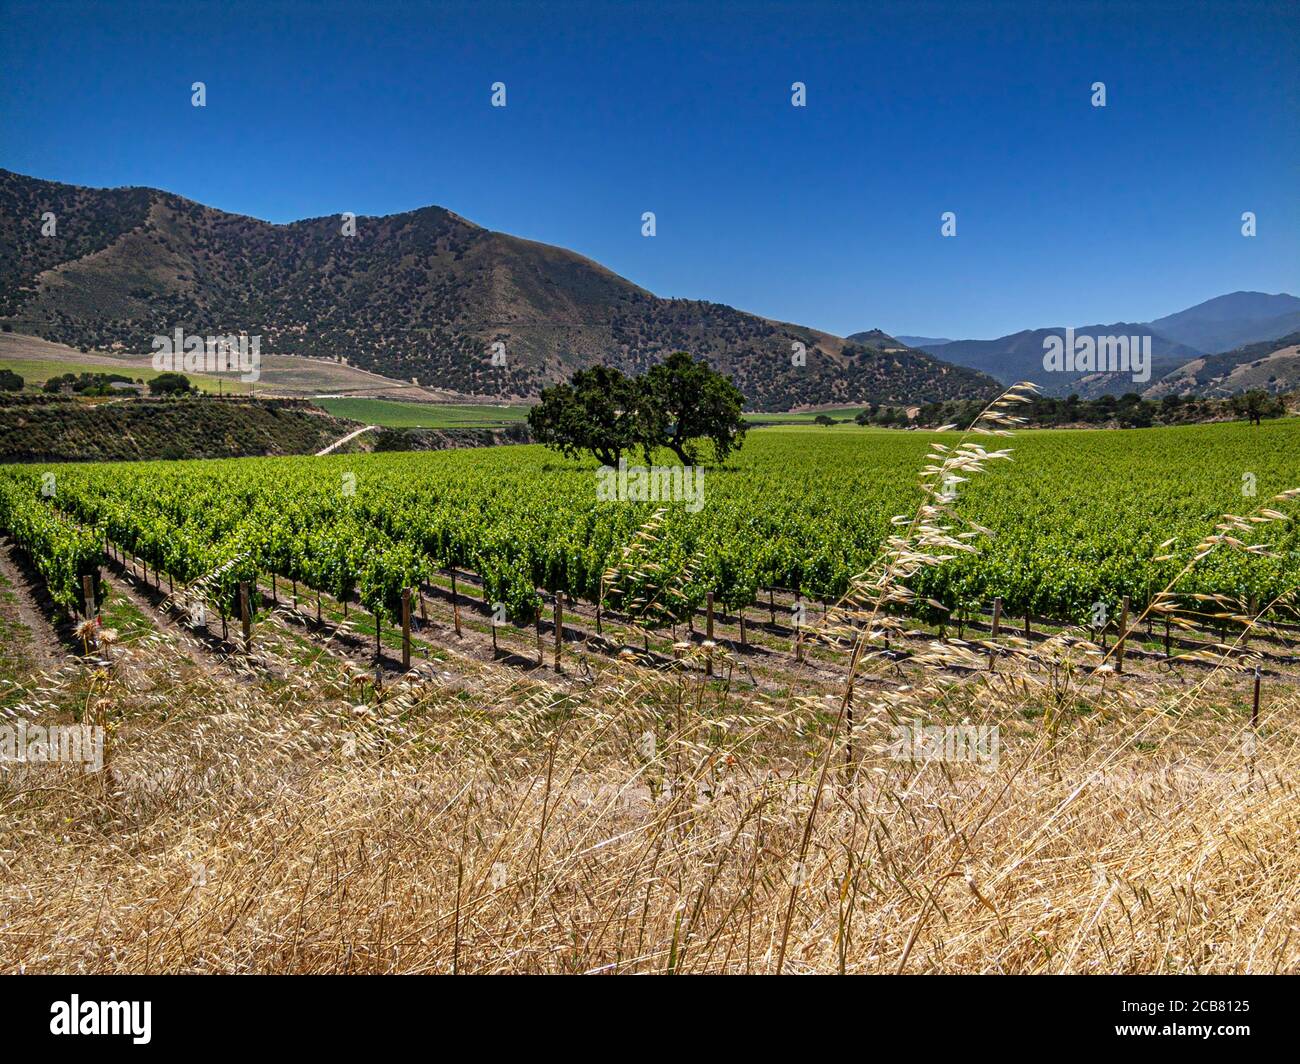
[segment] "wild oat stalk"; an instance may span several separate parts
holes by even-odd
[[[921,476],[922,502],[911,517],[895,517],[892,523],[903,531],[888,538],[880,557],[872,567],[854,579],[844,601],[852,604],[851,618],[856,629],[842,698],[822,754],[815,789],[800,844],[798,864],[804,863],[834,750],[851,701],[855,679],[867,646],[885,640],[892,626],[882,622],[889,606],[909,606],[916,598],[905,583],[923,567],[941,565],[961,552],[974,552],[970,539],[992,533],[968,521],[969,529],[958,532],[955,526],[962,523],[952,508],[953,486],[985,471],[988,462],[1010,460],[1010,449],[990,451],[970,439],[976,436],[1008,437],[1024,421],[1010,413],[1017,405],[1030,401],[1037,387],[1023,381],[1011,387],[986,407],[951,448],[935,439]],[[778,975],[783,969],[799,885],[795,883],[790,890],[776,966]],[[939,431],[951,430],[956,426],[943,426]]]

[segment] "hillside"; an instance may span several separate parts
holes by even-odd
[[[1149,399],[1174,394],[1197,394],[1218,397],[1258,389],[1274,394],[1283,394],[1300,389],[1300,330],[1278,339],[1244,345],[1232,351],[1192,360],[1159,380],[1144,393]]]
[[[356,236],[343,236],[338,216],[277,225],[213,209],[154,189],[90,190],[0,171],[0,319],[11,330],[79,347],[147,353],[151,338],[179,327],[199,335],[247,331],[262,338],[262,355],[303,355],[342,360],[392,378],[499,401],[534,396],[542,387],[599,360],[637,373],[676,349],[687,350],[731,376],[755,409],[786,409],[803,404],[936,400],[994,394],[995,381],[885,338],[896,350],[852,342],[803,326],[772,321],[716,303],[659,298],[579,254],[485,229],[435,205],[396,215],[356,218]],[[40,216],[46,210],[58,216],[58,237],[40,236]],[[490,365],[490,344],[505,342],[506,366]],[[807,366],[790,365],[795,343],[806,346]]]
[[[1159,335],[1209,354],[1222,353],[1250,343],[1273,340],[1300,329],[1300,298],[1283,293],[1277,294],[1239,291],[1211,299],[1179,312],[1151,321],[1149,326]]]
[[[422,388],[327,359],[282,355],[263,355],[255,394],[307,398],[325,395],[342,395],[382,400],[401,399],[422,402],[444,402],[457,396],[446,390]],[[94,351],[82,352],[76,348],[35,337],[0,331],[0,368],[11,368],[32,385],[38,385],[48,378],[70,372],[119,372],[147,381],[157,375],[150,355]],[[244,395],[251,387],[235,378],[194,373],[186,375],[204,392]]]
[[[0,463],[17,462],[78,461],[241,457],[313,454],[359,426],[294,401],[233,399],[127,400],[96,403],[44,395],[0,397]]]

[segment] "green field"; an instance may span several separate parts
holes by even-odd
[[[0,369],[7,368],[20,375],[28,388],[38,387],[50,378],[70,373],[74,374],[91,373],[118,374],[147,382],[161,374],[151,368],[146,369],[124,362],[120,367],[104,362],[79,362],[48,359],[35,359],[0,357]],[[236,377],[218,379],[200,374],[186,374],[194,385],[204,392],[215,394],[220,390],[224,394],[248,394],[251,386],[242,382]]]
[[[335,416],[390,428],[500,427],[525,420],[529,406],[422,403],[393,400],[348,397],[316,399],[316,404]],[[837,419],[851,419],[860,411],[861,407],[846,407],[827,411],[788,413],[748,413],[744,418],[754,427],[770,425],[811,425],[822,412]]]
[[[359,593],[368,606],[390,611],[400,590],[437,566],[458,565],[482,574],[492,600],[506,603],[513,620],[526,621],[539,606],[538,588],[594,600],[610,567],[620,568],[623,588],[653,596],[668,574],[678,581],[673,609],[697,606],[710,590],[730,609],[754,602],[764,587],[793,588],[814,599],[837,599],[877,555],[896,515],[911,513],[921,499],[918,476],[934,443],[952,444],[955,434],[791,427],[754,431],[726,468],[706,470],[700,507],[681,501],[601,501],[595,461],[568,461],[537,445],[440,452],[58,467],[57,511],[103,533],[185,582],[234,558],[227,581],[271,571],[336,595]],[[993,533],[915,577],[913,590],[950,608],[968,608],[1001,596],[1008,611],[1082,621],[1096,602],[1147,601],[1167,584],[1224,513],[1247,514],[1300,483],[1300,419],[1284,419],[1256,427],[1238,423],[1127,431],[1029,431],[1008,440],[981,438],[991,446],[1011,446],[1015,455],[957,488],[955,511]],[[1288,502],[1288,517],[1239,536],[1272,544],[1270,557],[1218,548],[1177,585],[1181,591],[1270,598],[1292,594],[1300,580],[1300,524]],[[4,469],[9,528],[26,513],[42,543],[58,543],[37,493],[42,466]],[[73,573],[55,581],[75,589]]]
[[[364,398],[331,398],[315,400],[316,404],[335,416],[390,428],[466,428],[499,427],[524,421],[529,407],[457,404],[432,404]]]
[[[745,419],[753,425],[788,425],[813,424],[816,418],[823,415],[828,416],[838,421],[843,420],[851,421],[864,407],[854,406],[812,411],[781,413],[751,412],[744,415]]]

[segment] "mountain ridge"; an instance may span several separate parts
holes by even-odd
[[[1160,319],[1139,323],[1124,322],[1072,327],[1077,336],[1150,336],[1152,353],[1151,380],[1135,381],[1130,373],[1049,373],[1042,366],[1043,342],[1048,336],[1063,336],[1065,326],[1021,330],[988,340],[956,340],[910,336],[900,338],[937,357],[985,372],[1007,385],[1020,380],[1034,380],[1046,394],[1064,396],[1074,391],[1085,398],[1141,392],[1187,368],[1184,378],[1204,376],[1200,362],[1209,358],[1211,367],[1224,364],[1214,360],[1253,343],[1272,342],[1300,329],[1300,299],[1289,294],[1240,291],[1218,296]]]
[[[1240,290],[1219,296],[1150,322],[1151,327],[1166,338],[1183,343],[1209,355],[1219,354],[1255,342],[1272,340],[1300,328],[1300,299],[1285,293],[1268,293]]]
[[[343,235],[341,217],[325,216],[275,224],[218,210],[159,189],[86,189],[0,170],[0,320],[7,329],[85,348],[148,351],[152,336],[169,335],[178,327],[204,336],[244,331],[262,337],[262,352],[333,357],[393,378],[496,400],[531,398],[542,388],[597,360],[639,373],[675,350],[687,350],[733,378],[753,409],[774,410],[824,403],[913,402],[997,394],[994,379],[882,337],[874,344],[857,343],[810,327],[768,319],[708,301],[661,298],[579,253],[484,228],[443,207],[431,205],[392,215],[355,217],[355,235]],[[44,212],[55,214],[56,236],[40,236]],[[491,360],[496,343],[504,344],[504,366]]]

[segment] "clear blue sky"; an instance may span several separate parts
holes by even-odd
[[[1300,291],[1300,5],[828,3],[446,4],[89,4],[0,2],[0,167],[86,186],[155,185],[222,209],[280,222],[345,211],[379,215],[436,203],[490,228],[576,249],[660,295],[709,299],[841,334],[872,327],[908,334],[979,338],[1035,326],[1151,319],[1230,290]],[[1246,209],[1258,213],[1259,236],[1242,238],[1239,219]],[[488,106],[492,82],[507,83],[508,107]],[[957,212],[957,237],[940,238],[940,214]],[[791,82],[807,83],[808,107],[790,106]],[[207,83],[208,107],[191,107],[190,84]],[[1090,106],[1091,83],[1106,82],[1108,107]],[[640,215],[657,212],[658,236],[640,236]]]

